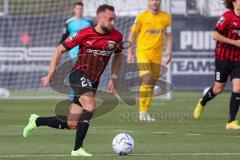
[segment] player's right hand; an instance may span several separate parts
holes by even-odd
[[[53,76],[49,75],[46,76],[41,78],[41,82],[44,87],[50,86],[48,85],[52,82]]]
[[[129,63],[133,63],[134,61],[134,57],[132,52],[128,52],[127,61]]]

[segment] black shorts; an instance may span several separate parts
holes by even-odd
[[[240,78],[240,62],[232,62],[216,60],[215,63],[215,81],[218,82],[222,83],[226,83],[229,75],[231,80],[236,78]]]
[[[74,96],[72,102],[73,103],[77,104],[81,106],[81,103],[79,101],[80,96],[84,94],[84,93],[91,92],[96,93],[99,82],[94,82],[82,72],[78,70],[73,69],[70,74],[69,79],[70,85],[72,89],[74,92]]]

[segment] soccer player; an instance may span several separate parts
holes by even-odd
[[[116,17],[114,10],[114,7],[105,4],[98,7],[97,12],[97,17],[98,21],[96,26],[89,27],[80,31],[66,39],[63,43],[58,46],[52,58],[48,75],[42,78],[41,80],[44,86],[48,86],[52,82],[55,70],[61,56],[65,51],[69,50],[78,45],[82,48],[78,54],[78,60],[75,64],[70,74],[69,79],[72,89],[74,90],[75,96],[71,104],[70,110],[70,114],[67,116],[56,117],[58,116],[46,117],[41,117],[33,113],[29,118],[29,122],[24,129],[23,134],[24,137],[28,137],[33,130],[42,126],[46,126],[58,129],[76,129],[76,136],[74,148],[71,153],[72,156],[92,156],[83,149],[83,142],[88,130],[90,121],[94,113],[96,106],[95,93],[102,74],[111,56],[114,55],[112,62],[112,69],[109,82],[108,83],[108,89],[110,93],[116,93],[115,81],[117,78],[117,74],[120,68],[122,58],[121,53],[122,48],[117,46],[122,43],[122,34],[114,28]]]
[[[93,25],[93,23],[89,20],[87,18],[83,17],[84,5],[82,2],[76,2],[73,9],[74,15],[74,16],[68,19],[65,24],[64,30],[60,43],[61,43],[70,36],[74,35],[74,34],[83,29],[89,27]],[[73,62],[76,62],[77,60],[77,56],[79,52],[79,46],[75,46],[75,47],[68,51],[70,57]],[[72,100],[74,96],[74,92],[71,90],[69,95],[69,99]]]
[[[240,41],[240,0],[224,0],[224,6],[228,9],[219,19],[216,25],[215,31],[213,33],[213,38],[217,41],[215,53],[215,83],[199,101],[194,111],[194,118],[199,119],[207,103],[211,100],[217,95],[218,95],[223,91],[228,78],[230,76],[232,83],[232,92],[230,102],[230,106],[229,117],[228,121],[226,125],[226,129],[240,129],[238,122],[236,120],[236,116],[239,109],[240,101]]]
[[[141,78],[141,85],[139,90],[140,94],[139,103],[139,121],[154,121],[154,119],[148,114],[148,110],[151,104],[152,100],[154,86],[160,75],[160,69],[162,61],[162,55],[164,38],[166,38],[166,44],[167,52],[165,60],[164,62],[166,66],[170,62],[172,54],[171,25],[171,16],[167,13],[160,10],[161,0],[148,0],[149,8],[138,15],[137,16],[131,30],[129,37],[129,42],[134,43],[137,37],[136,59],[138,64],[139,70],[139,75]],[[131,46],[128,50],[128,57],[127,59],[128,63],[133,62],[133,49]]]

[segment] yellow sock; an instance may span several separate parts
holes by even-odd
[[[152,100],[153,92],[152,85],[142,84],[140,87],[139,92],[140,90],[139,106],[139,111],[142,112],[147,112],[149,107],[150,107]]]

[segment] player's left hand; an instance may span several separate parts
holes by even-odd
[[[114,94],[116,93],[116,89],[115,80],[114,79],[110,79],[108,82],[108,84],[107,88],[109,92],[109,93]]]
[[[171,57],[171,53],[168,53],[166,57],[164,58],[163,63],[164,65],[168,65],[170,63],[172,55]]]

